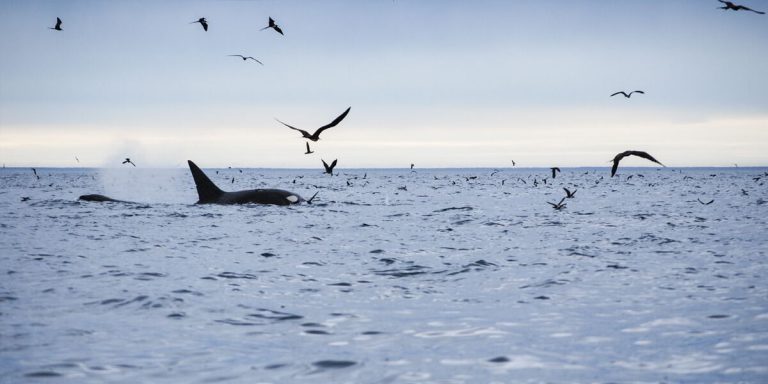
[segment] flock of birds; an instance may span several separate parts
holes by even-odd
[[[280,123],[288,128],[300,132],[303,138],[307,139],[305,155],[316,153],[310,147],[309,141],[316,142],[320,139],[320,134],[330,128],[337,126],[347,115],[352,107],[348,108],[331,122],[316,129],[313,133],[293,126],[276,119]],[[616,155],[612,160],[611,177],[615,175],[621,160],[629,156],[636,156],[664,166],[662,163],[646,152],[634,150],[627,150]],[[742,5],[738,5],[729,1],[717,0],[724,5],[718,9],[737,11],[747,11],[759,14],[765,13]],[[566,196],[557,203],[547,203],[557,210],[561,210],[566,206],[565,200],[574,197],[576,191],[572,192],[565,187]],[[268,17],[267,25],[261,31],[271,29],[283,36],[283,31],[272,17]],[[335,159],[329,164],[321,158],[325,174],[333,175],[333,171],[339,159]],[[620,91],[614,93],[609,96],[622,95],[628,99],[634,94],[646,94],[641,89],[628,92]],[[240,58],[244,61],[251,60],[259,64],[264,65],[261,61],[253,57],[240,54],[233,54],[227,56]],[[208,21],[204,16],[189,24],[199,23],[207,33],[209,26]],[[57,17],[55,26],[48,29],[62,31],[62,20]],[[561,169],[552,166],[551,170],[553,180]],[[121,163],[136,166],[129,157]],[[711,204],[712,201],[705,203],[699,200],[701,204]],[[414,164],[409,165],[413,173]],[[39,177],[34,168],[35,176]],[[513,159],[511,164],[516,165]]]

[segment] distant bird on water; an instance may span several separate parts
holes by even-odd
[[[57,21],[55,25],[55,27],[49,27],[49,29],[60,31],[64,30],[61,27],[62,22],[60,18],[58,17],[57,16]]]
[[[633,93],[644,94],[644,92],[640,90],[637,90],[627,93],[623,91],[621,91],[611,94],[610,97],[621,94],[622,95],[627,98],[630,98]]]
[[[718,0],[720,2],[726,5],[718,8],[725,10],[730,10],[737,11],[741,10],[750,11],[759,14],[765,14],[765,12],[757,11],[741,5],[737,5],[733,3],[728,1]]]
[[[613,164],[611,172],[611,177],[614,176],[618,168],[619,162],[625,157],[632,155],[640,157],[651,161],[664,166],[664,165],[657,160],[652,156],[646,152],[633,150],[629,150],[623,152],[616,155],[613,160],[612,159]]]
[[[556,178],[556,173],[561,171],[560,170],[558,167],[553,167],[551,168],[550,168],[552,173],[552,177],[553,179]]]
[[[208,24],[206,18],[203,17],[198,20],[190,23],[200,23],[205,31],[207,32],[208,28]]]
[[[559,203],[555,204],[556,203],[546,202],[549,204],[554,208],[552,209],[559,210],[557,211],[561,210],[566,207],[566,204],[564,202],[566,198],[565,197],[561,199]]]
[[[271,17],[269,17],[268,22],[268,26],[261,29],[262,30],[273,28],[274,30],[282,35],[284,35],[283,31],[280,28]]]
[[[697,197],[698,202],[703,205],[709,205],[713,203],[714,201],[714,199],[710,200],[709,202],[705,202],[698,198]]]
[[[313,151],[311,151],[310,147],[309,142],[306,142],[306,150],[305,154],[311,154],[315,152]]]
[[[347,115],[351,108],[350,107],[334,120],[330,123],[317,129],[314,133],[310,135],[307,131],[302,130],[289,125],[281,121],[276,119],[277,121],[291,129],[301,132],[303,137],[315,142],[319,140],[319,135],[325,130],[333,127],[340,123]]]
[[[262,65],[264,64],[260,61],[250,56],[246,57],[242,55],[236,54],[238,55],[229,55],[227,56],[236,57],[241,57],[243,61],[246,61],[247,59],[251,59],[256,62]]]
[[[325,173],[332,175],[333,175],[333,170],[337,164],[337,159],[336,159],[332,162],[330,166],[323,160],[321,159],[322,162],[325,169]]]
[[[129,159],[131,158],[127,158],[121,163],[124,164],[130,164],[134,166],[135,167],[137,166]]]

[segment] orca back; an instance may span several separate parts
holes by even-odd
[[[195,163],[190,160],[187,161],[194,179],[199,197],[198,203],[206,203],[214,201],[220,198],[224,193],[221,189],[216,186]]]

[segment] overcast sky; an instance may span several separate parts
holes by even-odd
[[[602,166],[618,152],[629,149],[647,150],[668,166],[768,165],[768,15],[720,10],[716,0],[618,1],[614,0],[448,1],[407,0],[329,1],[15,1],[0,2],[0,161],[8,166],[113,166],[126,156],[147,167],[185,166],[188,158],[204,166],[275,167],[320,167],[320,159],[339,159],[339,168],[383,167],[501,167],[515,160],[519,166]],[[310,131],[331,121],[351,105],[351,112],[341,124],[323,133],[313,155],[304,155],[305,143],[300,134],[281,125],[274,118]],[[271,30],[260,31],[271,15],[286,33],[284,37]],[[745,5],[768,12],[768,0],[742,0]],[[646,95],[608,97],[614,91],[643,89]],[[228,54],[251,55],[265,63],[245,62]],[[50,30],[58,16],[63,20],[62,32]],[[191,21],[207,17],[209,32]],[[642,160],[628,159],[627,165],[643,165]]]

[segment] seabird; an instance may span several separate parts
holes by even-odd
[[[698,198],[697,197],[698,202],[704,205],[709,205],[713,203],[714,201],[714,199],[713,199],[708,202],[704,202]]]
[[[765,14],[765,12],[757,11],[741,5],[737,5],[733,3],[728,1],[718,0],[720,2],[726,5],[718,8],[725,10],[730,10],[737,11],[741,10],[750,11],[759,14]]]
[[[566,198],[574,198],[577,191],[578,190],[575,190],[572,192],[568,189],[564,187],[563,189],[565,190],[566,194]]]
[[[552,172],[552,177],[553,179],[556,178],[556,172],[560,172],[560,169],[557,167],[554,167],[550,168]]]
[[[246,57],[242,55],[237,54],[235,55],[229,55],[227,56],[236,57],[241,57],[243,61],[246,61],[247,59],[251,59],[256,62],[262,65],[263,65],[263,63],[257,59],[254,58],[250,56]]]
[[[514,162],[516,161],[512,160],[511,161],[513,165],[513,167],[517,164]]]
[[[311,151],[310,148],[309,142],[306,142],[306,150],[305,154],[311,154],[315,152],[313,151]]]
[[[410,166],[411,171],[413,169],[415,165],[412,163],[411,162]]]
[[[190,23],[200,23],[205,31],[207,32],[208,28],[208,24],[206,18],[203,17],[198,20]]]
[[[340,123],[347,115],[351,108],[350,107],[334,120],[330,123],[317,129],[314,133],[310,135],[307,131],[302,130],[289,125],[281,121],[276,119],[277,121],[291,129],[301,132],[303,137],[315,142],[319,140],[319,135],[325,130],[333,127]]]
[[[60,31],[64,30],[61,27],[62,22],[60,18],[58,17],[57,16],[57,21],[55,25],[55,27],[49,27],[49,29]]]
[[[644,92],[640,90],[637,90],[633,91],[628,94],[626,92],[622,91],[617,92],[610,95],[612,97],[616,95],[621,94],[625,97],[628,98],[630,98],[633,93],[645,94],[644,93]]]
[[[561,199],[559,203],[555,204],[556,203],[546,202],[549,204],[556,210],[561,210],[561,209],[566,207],[566,203],[565,205],[564,202],[566,198],[565,197]]]
[[[126,158],[122,163],[122,164],[126,164],[128,163],[134,166],[135,167],[137,166],[129,159],[131,158]]]
[[[37,173],[35,168],[31,168],[35,176],[39,181],[40,177]]]
[[[632,155],[640,157],[651,161],[664,166],[664,165],[657,160],[652,156],[646,152],[633,150],[629,150],[623,152],[616,155],[612,161],[613,165],[611,171],[611,177],[614,176],[618,168],[619,163],[624,157]]]
[[[337,163],[337,159],[336,159],[332,162],[330,166],[323,160],[321,159],[322,162],[325,169],[325,173],[332,175],[333,170],[335,167]]]
[[[269,17],[268,22],[268,26],[261,29],[262,30],[273,28],[274,30],[282,35],[284,35],[282,30],[280,28],[271,17]]]

